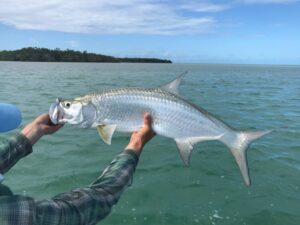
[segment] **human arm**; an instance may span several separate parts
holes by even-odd
[[[133,174],[137,165],[139,157],[144,145],[155,135],[151,128],[151,119],[146,117],[144,120],[144,126],[148,127],[132,134],[131,139],[127,147],[110,163],[99,177],[91,184],[85,188],[76,189],[72,191],[58,195],[49,200],[36,201],[32,198],[23,196],[16,195],[2,198],[0,201],[1,214],[0,212],[0,221],[5,221],[3,225],[33,224],[46,225],[79,225],[86,224],[90,225],[95,224],[105,217],[110,213],[112,206],[116,204],[125,188],[131,183]],[[13,212],[14,217],[11,216]]]
[[[110,163],[99,177],[91,184],[87,187],[74,190],[70,192],[61,194],[49,200],[45,200],[36,202],[36,217],[38,221],[38,224],[47,224],[47,221],[52,221],[51,224],[95,224],[105,217],[110,213],[112,206],[116,204],[126,187],[131,184],[132,178],[138,162],[139,156],[144,146],[154,135],[154,133],[151,127],[151,119],[149,115],[145,115],[144,122],[144,126],[139,131],[132,134],[130,141],[126,148]]]
[[[109,214],[113,205],[116,204],[125,188],[130,184],[135,169],[138,161],[138,157],[132,150],[127,150],[118,155],[95,181],[87,187],[78,189],[58,195],[51,199],[37,201],[30,197],[20,195],[6,196],[0,197],[0,217],[1,225],[22,225],[26,224],[31,225],[35,224],[44,225],[80,225],[85,224],[92,225],[98,222]]]

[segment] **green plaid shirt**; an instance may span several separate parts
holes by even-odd
[[[60,194],[49,200],[45,200],[37,201],[30,197],[26,197],[21,195],[13,195],[9,188],[0,183],[0,225],[25,225],[29,224],[48,225],[88,225],[95,224],[105,217],[109,214],[112,206],[117,203],[122,193],[127,186],[130,185],[135,168],[138,162],[138,157],[133,151],[125,150],[114,159],[97,179],[92,184],[85,188],[76,189],[66,193]],[[28,140],[21,134],[17,134],[8,140],[0,143],[0,173],[4,173],[10,169],[18,160],[32,152],[32,147]]]

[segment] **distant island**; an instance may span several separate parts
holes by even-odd
[[[85,51],[81,52],[67,49],[68,50],[55,49],[53,50],[45,48],[29,47],[28,48],[24,48],[17,50],[8,51],[6,50],[0,51],[0,61],[16,61],[39,62],[87,62],[120,63],[172,63],[172,61],[164,59],[150,58],[121,58],[99,54],[89,53]]]

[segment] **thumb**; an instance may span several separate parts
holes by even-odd
[[[145,113],[144,116],[144,127],[151,128],[152,122],[152,118],[150,114],[149,113]]]

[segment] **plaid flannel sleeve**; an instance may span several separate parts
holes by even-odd
[[[58,195],[49,200],[36,201],[31,198],[17,195],[11,196],[0,197],[0,225],[23,225],[27,224],[50,225],[90,225],[95,224],[107,216],[110,212],[113,205],[117,203],[122,193],[127,186],[131,184],[132,177],[138,162],[138,157],[133,151],[127,150],[120,154],[110,163],[99,177],[91,184],[85,188],[76,189],[72,191]]]
[[[76,225],[85,224],[90,225],[95,224],[107,216],[110,212],[113,205],[117,203],[122,193],[127,186],[131,184],[132,177],[138,162],[138,156],[132,151],[126,150],[115,158],[95,181],[88,187],[74,190],[70,192],[61,194],[50,200],[36,201],[36,220],[37,224],[49,225],[56,224],[69,224]]]
[[[8,139],[6,140],[2,140],[0,143],[0,173],[5,173],[22,158],[26,156],[32,152],[32,146],[29,141],[25,136],[20,133],[16,133]]]

